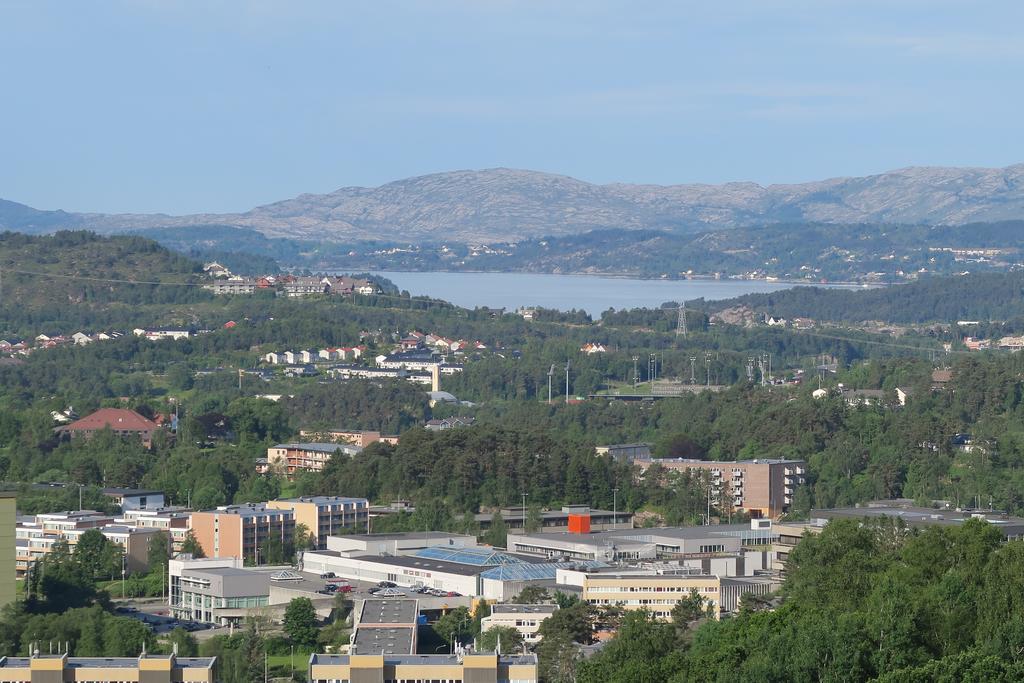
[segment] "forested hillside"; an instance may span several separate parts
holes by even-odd
[[[113,304],[166,304],[192,302],[210,299],[211,295],[197,287],[173,285],[169,283],[197,282],[202,273],[201,265],[148,239],[137,237],[101,237],[92,233],[61,231],[52,235],[28,236],[10,232],[0,234],[0,274],[2,278],[0,315],[6,310],[16,315],[32,311],[45,315],[46,311],[71,305],[88,309]],[[139,281],[155,284],[138,285],[114,282],[118,280]]]
[[[738,306],[750,307],[757,311],[787,318],[806,317],[822,321],[846,322],[881,321],[892,323],[914,323],[1004,320],[1024,317],[1024,270],[1007,273],[970,274],[961,276],[923,279],[917,282],[883,288],[863,290],[846,290],[803,287],[770,293],[746,295],[732,299],[710,302],[692,302],[708,311],[717,311]]]

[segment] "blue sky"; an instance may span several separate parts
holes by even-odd
[[[170,212],[238,211],[305,192],[324,192],[348,185],[368,185],[436,171],[503,166],[557,172],[596,182],[682,183],[740,181],[782,183],[879,172],[910,165],[1002,166],[1024,161],[1021,132],[1024,4],[1016,0],[978,3],[919,0],[672,2],[507,2],[496,0],[409,2],[244,2],[153,0],[90,2],[0,1],[0,196],[41,208],[109,212]]]

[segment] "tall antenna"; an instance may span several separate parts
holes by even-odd
[[[685,309],[683,303],[680,303],[678,307],[676,334],[685,338],[687,337],[687,322]]]

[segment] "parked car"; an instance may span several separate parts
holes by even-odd
[[[324,579],[331,579],[336,577],[336,574],[333,572],[324,572],[319,575],[319,578]]]
[[[381,581],[376,585],[380,588],[393,588],[398,587],[396,583],[389,581]]]

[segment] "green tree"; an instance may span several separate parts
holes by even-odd
[[[312,648],[317,644],[317,619],[316,612],[309,598],[298,597],[292,599],[286,607],[283,620],[283,629],[290,639],[297,647]]]
[[[450,645],[454,641],[466,643],[473,637],[472,625],[473,620],[467,608],[459,607],[449,611],[440,617],[432,627],[441,641]]]
[[[550,603],[552,599],[551,596],[545,588],[541,586],[531,584],[524,587],[520,593],[512,601],[517,604],[541,604]]]
[[[490,527],[483,538],[484,542],[495,547],[501,548],[505,548],[507,544],[507,539],[508,527],[504,520],[500,510],[496,510],[492,515]]]
[[[182,553],[189,554],[196,559],[206,558],[205,553],[203,548],[191,529],[187,532],[182,544]]]
[[[160,572],[162,567],[166,573],[170,554],[171,542],[169,534],[164,531],[160,531],[151,535],[148,545],[147,552],[148,565],[151,572]]]
[[[294,547],[296,551],[312,550],[316,549],[316,541],[314,535],[305,523],[297,523],[294,528],[293,541]]]
[[[478,651],[491,652],[497,651],[499,641],[501,652],[505,654],[521,652],[524,641],[522,634],[513,627],[501,626],[494,626],[482,632],[477,642]]]
[[[108,538],[98,529],[93,528],[84,532],[75,547],[74,558],[87,576],[94,579],[102,577],[106,573],[110,542]]]
[[[183,628],[178,626],[167,635],[168,644],[167,650],[173,652],[176,645],[177,647],[177,654],[182,657],[194,657],[199,656],[199,646],[198,642],[194,636]]]
[[[529,533],[540,531],[543,525],[543,518],[540,506],[532,505],[528,507],[525,523],[525,531]]]

